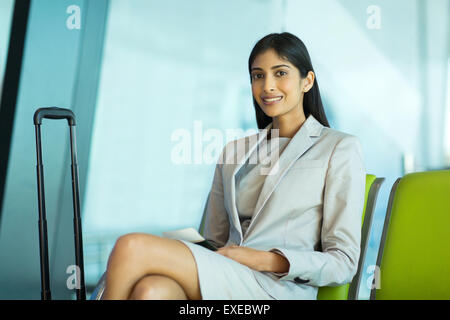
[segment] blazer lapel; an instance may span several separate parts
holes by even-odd
[[[226,155],[232,156],[233,158],[225,156],[224,164],[230,164],[224,167],[224,168],[228,167],[224,173],[224,177],[228,176],[232,179],[224,179],[224,181],[230,181],[229,184],[224,186],[225,190],[230,196],[229,208],[231,208],[231,212],[233,224],[240,237],[240,243],[242,240],[242,231],[236,204],[235,185],[236,183],[235,178],[238,171],[245,163],[254,150],[267,135],[268,131],[272,126],[272,122],[264,129],[260,129],[259,132],[254,139],[245,138],[243,144],[237,143],[229,146],[230,150],[226,150]]]
[[[245,236],[247,238],[254,226],[260,212],[274,190],[292,164],[306,152],[316,141],[310,138],[319,136],[323,126],[310,114],[307,119],[288,144],[278,159],[278,164],[273,165],[271,170],[267,176],[264,183],[256,204],[252,219]],[[237,171],[235,169],[232,181],[233,191],[232,198],[235,203],[234,186],[234,175]],[[238,214],[236,209],[237,222],[239,223]]]

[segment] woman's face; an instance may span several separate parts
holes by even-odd
[[[288,61],[280,58],[274,49],[269,49],[258,55],[257,55],[251,67],[252,87],[253,97],[266,115],[272,117],[276,117],[301,112],[304,118],[303,103],[303,93],[309,90],[313,83],[313,72],[309,73],[307,78],[302,80],[299,70],[292,64]]]

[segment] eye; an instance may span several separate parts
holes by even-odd
[[[283,76],[287,74],[287,72],[280,70],[279,71],[278,70],[276,74],[280,76]]]
[[[259,73],[255,73],[252,75],[253,79],[261,79],[263,76],[263,74]]]

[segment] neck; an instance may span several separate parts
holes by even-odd
[[[306,120],[303,111],[294,116],[281,115],[273,118],[273,124],[272,129],[279,129],[279,137],[285,137],[292,138],[297,132],[301,127]]]

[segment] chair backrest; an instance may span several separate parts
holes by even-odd
[[[377,259],[378,273],[374,278],[380,280],[378,290],[376,282],[371,292],[371,299],[383,300],[396,299],[450,299],[450,174],[450,170],[410,173],[396,181],[392,187]]]
[[[329,287],[327,286],[319,288],[317,298],[319,300],[347,300],[349,299],[354,300],[358,298],[359,288],[362,276],[362,269],[364,266],[365,259],[368,246],[368,242],[371,228],[376,201],[381,184],[384,182],[385,178],[376,178],[376,175],[366,174],[365,196],[364,207],[362,217],[361,248],[360,257],[357,272],[350,284],[333,287]]]

